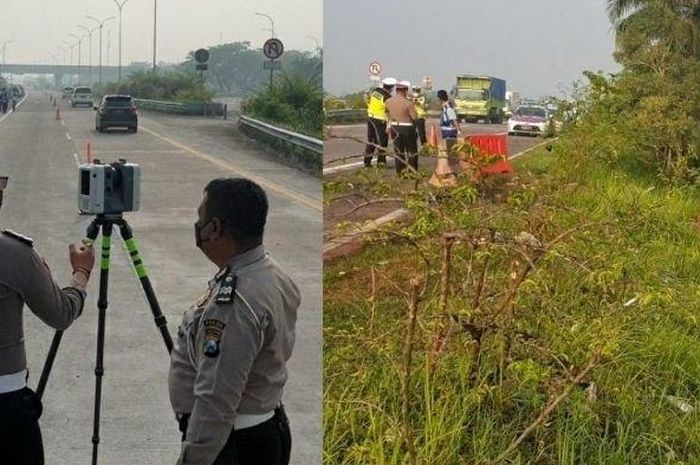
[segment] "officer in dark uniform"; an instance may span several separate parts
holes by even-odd
[[[286,363],[291,356],[295,338],[295,324],[301,296],[295,284],[266,252],[262,243],[268,208],[266,195],[258,185],[246,178],[215,179],[206,186],[195,226],[196,245],[220,270],[209,282],[206,290],[185,314],[178,330],[177,344],[172,353],[169,380],[170,399],[184,437],[178,465],[288,465],[292,446],[288,420],[280,402],[287,377]]]
[[[66,329],[82,312],[85,296],[85,290],[94,262],[93,247],[82,247],[78,250],[73,244],[69,248],[69,256],[73,271],[72,280],[68,286],[62,289],[55,283],[46,264],[33,248],[33,240],[4,229],[0,235],[0,463],[16,465],[40,465],[44,463],[42,439],[38,421],[42,411],[42,404],[36,395],[26,384],[28,374],[24,342],[22,313],[24,304],[45,323],[55,329]],[[0,207],[7,182],[7,177],[0,177]]]

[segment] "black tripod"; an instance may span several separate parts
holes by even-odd
[[[96,465],[99,441],[99,437],[103,367],[106,310],[108,306],[108,284],[110,263],[111,241],[113,225],[119,226],[121,235],[129,252],[135,272],[141,283],[153,315],[156,326],[160,331],[169,354],[172,350],[173,343],[167,327],[166,319],[162,313],[136,245],[130,226],[120,213],[118,214],[101,214],[96,216],[87,229],[87,238],[94,243],[101,227],[102,230],[102,250],[100,264],[100,272],[99,295],[97,305],[99,310],[98,317],[97,347],[95,371],[96,380],[94,405],[93,442],[92,464]],[[63,331],[56,331],[44,365],[36,392],[40,398],[43,394],[63,335]]]

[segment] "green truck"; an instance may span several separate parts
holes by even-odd
[[[505,116],[503,109],[506,105],[506,81],[502,79],[488,76],[458,75],[456,87],[452,90],[455,104],[455,110],[460,120],[468,122],[475,122],[481,119],[487,123],[502,124]]]

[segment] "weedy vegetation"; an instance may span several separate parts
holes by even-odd
[[[478,179],[462,175],[456,187],[432,188],[420,172],[410,180],[388,178],[372,170],[324,183],[328,202],[352,190],[374,198],[401,198],[414,217],[410,225],[388,227],[366,238],[371,244],[360,254],[327,265],[324,276],[324,463],[341,465],[492,464],[640,465],[700,463],[700,423],[697,419],[700,395],[700,197],[698,193],[698,110],[700,106],[697,23],[673,2],[610,2],[610,14],[618,30],[620,73],[612,77],[590,72],[569,111],[575,115],[555,142],[515,161],[516,175]],[[650,18],[666,20],[661,29]]]

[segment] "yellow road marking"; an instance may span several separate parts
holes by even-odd
[[[199,158],[209,162],[217,166],[252,180],[261,186],[287,197],[313,209],[318,211],[322,211],[323,207],[321,202],[289,190],[282,186],[259,177],[238,168],[231,164],[210,155],[203,153],[179,143],[150,129],[140,126],[140,129],[153,136]]]

